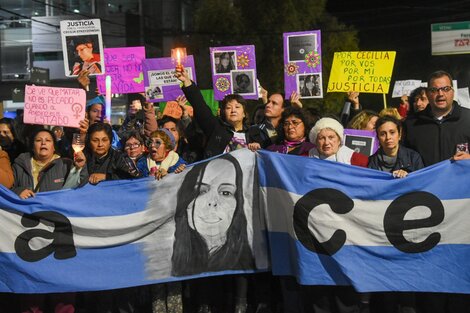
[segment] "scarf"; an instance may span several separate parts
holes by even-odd
[[[169,172],[169,168],[173,166],[177,163],[179,159],[179,155],[175,152],[173,151],[169,151],[169,152],[163,161],[157,163],[152,159],[149,157],[147,157],[147,163],[148,167],[150,170],[150,175],[155,175],[155,174],[159,168],[162,168]]]
[[[322,155],[318,152],[317,148],[312,148],[309,152],[309,157],[317,158],[346,164],[351,164],[351,160],[352,156],[355,151],[346,146],[342,145],[339,149],[336,154],[326,157]]]
[[[305,137],[298,141],[292,141],[284,140],[281,146],[281,148],[280,152],[284,154],[288,154],[289,150],[289,148],[295,148],[299,146],[305,142]]]

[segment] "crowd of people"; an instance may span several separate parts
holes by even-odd
[[[256,109],[256,122],[249,123],[247,101],[240,95],[228,95],[221,101],[218,116],[213,115],[199,89],[182,66],[177,66],[175,76],[181,82],[184,95],[176,99],[183,112],[180,119],[162,115],[158,120],[152,103],[147,102],[142,94],[130,94],[128,114],[122,125],[113,127],[105,118],[103,97],[95,95],[87,101],[86,119],[81,121],[79,129],[23,125],[20,115],[16,120],[0,118],[0,183],[14,192],[22,199],[34,197],[36,193],[71,188],[78,188],[86,184],[98,184],[102,181],[146,177],[152,176],[161,180],[171,172],[180,173],[189,164],[246,147],[253,151],[264,149],[274,152],[315,158],[369,168],[390,173],[397,178],[403,178],[414,171],[447,159],[457,161],[470,158],[468,146],[470,141],[470,111],[455,102],[451,75],[443,70],[431,73],[427,88],[418,88],[395,109],[385,110],[379,113],[362,109],[357,92],[348,93],[348,101],[353,105],[346,119],[331,115],[322,116],[314,110],[304,108],[295,91],[287,101],[282,93],[263,94],[263,103]],[[383,293],[359,294],[352,287],[300,286],[293,277],[274,277],[267,273],[206,278],[112,291],[47,295],[19,295],[3,294],[0,299],[7,312],[257,312],[467,312],[469,300],[466,295],[418,293]],[[375,130],[380,146],[372,156],[365,156],[343,145],[344,128]],[[212,260],[222,251],[208,248],[211,244],[201,236],[199,245],[207,247],[207,255],[200,265],[202,271],[220,271],[224,267]],[[174,270],[175,277],[194,274],[182,258]],[[81,87],[89,90],[90,79],[85,71],[78,76]],[[220,55],[220,66],[228,64],[231,56]],[[195,113],[191,118],[186,110],[188,101]],[[175,227],[190,227],[186,223]],[[210,171],[202,167],[198,171]]]

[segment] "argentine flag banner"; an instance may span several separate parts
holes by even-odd
[[[446,161],[410,174],[406,178],[398,179],[387,173],[323,160],[265,152],[260,152],[258,160],[261,196],[267,218],[272,265],[274,275],[293,275],[303,285],[352,285],[358,292],[385,291],[413,291],[470,293],[470,161]]]
[[[104,290],[217,275],[272,271],[274,275],[293,275],[303,285],[353,285],[359,292],[380,291],[416,291],[470,293],[470,188],[468,184],[470,161],[443,162],[413,173],[402,179],[396,179],[387,173],[321,160],[262,151],[257,154],[245,149],[226,154],[190,166],[179,174],[170,174],[158,182],[154,178],[103,182],[76,189],[38,193],[35,197],[24,200],[0,186],[0,292],[41,293]]]
[[[7,189],[0,187],[0,292],[42,293],[102,290],[172,281],[204,276],[244,273],[269,270],[266,235],[259,203],[257,177],[255,170],[256,155],[249,151],[237,151],[203,162],[192,165],[179,174],[171,174],[158,182],[154,178],[103,182],[96,185],[87,185],[79,189],[37,193],[35,197],[23,200]]]

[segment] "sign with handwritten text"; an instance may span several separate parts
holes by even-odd
[[[76,88],[62,88],[52,87],[28,86],[25,87],[24,112],[24,123],[32,124],[73,127],[79,127],[79,121],[84,119],[85,115],[86,98],[86,94],[84,90]]]
[[[183,111],[178,102],[174,101],[168,101],[165,106],[163,110],[163,116],[169,116],[177,119],[181,119],[182,117]],[[193,110],[192,106],[186,105],[185,104],[185,109],[189,116],[192,117],[193,115]]]
[[[392,93],[392,98],[397,98],[402,96],[405,95],[409,96],[411,92],[415,89],[419,87],[421,87],[422,81],[420,80],[397,80],[394,85]]]
[[[111,93],[125,94],[130,93],[137,93],[144,92],[144,83],[142,67],[142,62],[145,58],[145,47],[141,46],[137,47],[111,48],[105,48],[104,52],[106,75],[110,75],[112,84],[111,89]],[[100,93],[104,95],[106,90],[105,79],[105,75],[97,76],[97,82]]]
[[[328,84],[327,92],[346,92],[353,91],[365,93],[372,93],[387,94],[389,90],[394,63],[396,55],[396,51],[356,51],[352,52],[335,52],[332,67]]]

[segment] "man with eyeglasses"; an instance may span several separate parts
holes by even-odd
[[[405,136],[404,145],[420,153],[423,159],[425,166],[428,166],[450,158],[457,160],[466,159],[470,158],[469,150],[470,136],[470,110],[459,105],[454,100],[455,91],[452,85],[452,78],[450,74],[444,71],[436,71],[430,75],[426,94],[429,100],[429,104],[424,110],[410,116],[405,122]]]
[[[405,137],[404,144],[420,153],[426,167],[447,159],[460,160],[470,158],[468,147],[470,140],[470,110],[459,105],[454,100],[455,93],[452,84],[452,78],[450,74],[444,71],[436,71],[430,75],[426,92],[429,103],[425,109],[410,116],[405,122]],[[468,295],[439,293],[417,293],[417,301],[423,312],[435,313],[450,312],[467,312],[470,303]]]

